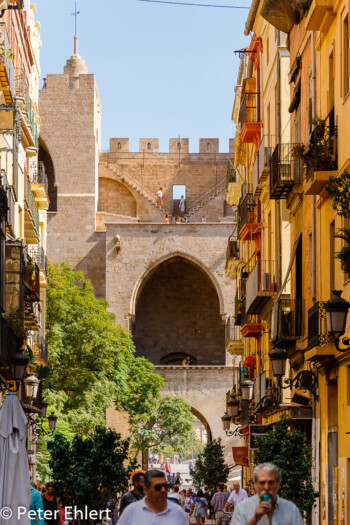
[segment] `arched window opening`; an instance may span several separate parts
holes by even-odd
[[[207,151],[210,151],[211,149],[211,145],[209,142],[207,145]]]
[[[148,143],[147,145],[147,149],[150,150],[151,150],[151,143]]]
[[[180,142],[179,143],[178,141],[177,146],[178,151],[180,151],[181,147]]]
[[[120,150],[121,150],[121,144],[122,143],[118,142],[117,149]]]

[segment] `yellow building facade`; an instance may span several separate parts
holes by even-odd
[[[327,189],[331,177],[339,177],[349,169],[350,159],[347,141],[350,112],[349,37],[349,1],[319,0],[280,4],[281,13],[271,7],[271,0],[252,1],[244,34],[254,33],[250,45],[242,52],[232,119],[237,123],[235,165],[242,181],[240,202],[234,202],[238,190],[227,189],[231,204],[238,204],[240,253],[237,271],[236,323],[240,323],[245,356],[253,356],[255,364],[251,378],[254,382],[254,398],[251,407],[251,422],[269,426],[274,423],[282,412],[304,425],[314,455],[313,476],[320,496],[313,514],[313,523],[350,523],[350,348],[343,336],[350,335],[349,319],[344,327],[335,328],[331,321],[340,303],[329,302],[336,289],[346,301],[350,300],[350,273],[346,261],[335,258],[335,254],[347,246],[346,241],[335,237],[341,228],[349,228],[349,219],[340,215]],[[287,354],[286,376],[278,381],[273,378],[271,362],[267,355],[275,348],[283,348]],[[277,400],[262,406],[263,392]],[[344,194],[345,207],[349,211],[350,196]],[[290,389],[280,389],[286,384],[284,379],[289,379]],[[345,316],[349,304],[341,303]],[[258,281],[252,293],[252,283],[256,277]],[[247,437],[251,430],[242,428]]]

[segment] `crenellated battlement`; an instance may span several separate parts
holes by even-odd
[[[130,152],[129,145],[130,141],[129,138],[110,138],[110,147],[109,152],[114,154],[117,153],[160,153],[159,148],[159,138],[139,138],[139,151]],[[234,139],[229,139],[229,146],[228,151],[220,152],[219,147],[219,138],[199,138],[199,153],[202,154],[234,153],[235,142]],[[189,144],[189,138],[169,138],[169,150],[161,153],[170,153],[191,154]]]

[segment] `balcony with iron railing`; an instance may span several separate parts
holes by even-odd
[[[280,298],[273,307],[271,325],[271,341],[276,346],[287,348],[294,344],[297,340],[303,336],[303,302],[300,298],[299,300],[287,298]]]
[[[31,189],[31,184],[25,171],[24,173],[24,190],[25,212],[25,217],[24,215],[25,223],[25,237],[28,244],[37,244],[39,237],[39,215],[37,207],[34,196]]]
[[[29,173],[29,177],[31,184],[32,191],[33,191],[38,208],[43,209],[48,209],[49,204],[48,189],[48,180],[45,169],[44,163],[42,161],[30,162]]]
[[[233,278],[235,277],[237,267],[240,261],[239,252],[239,241],[234,238],[229,238],[226,253],[226,274]]]
[[[246,308],[246,297],[243,297],[241,303],[241,333],[243,337],[259,337],[262,332],[262,325],[260,317],[257,315],[248,314]]]
[[[13,54],[11,50],[10,43],[7,31],[6,25],[4,22],[0,24],[0,81],[2,90],[6,104],[12,104],[15,95],[14,92],[14,75]]]
[[[277,265],[276,261],[265,261],[258,260],[249,275],[246,285],[246,308],[247,314],[261,315],[267,307],[277,295]]]
[[[244,241],[249,240],[254,240],[255,235],[257,232],[258,228],[257,207],[253,195],[252,185],[247,183],[244,189],[243,194],[239,202],[238,208],[239,220],[239,236],[240,240]]]
[[[32,351],[35,358],[39,360],[43,360],[46,364],[48,360],[48,351],[47,344],[44,338],[39,331],[38,333],[31,334],[28,339],[28,343]]]
[[[258,142],[258,137],[260,137],[261,128],[260,109],[260,93],[254,93],[246,92],[243,97],[240,109],[240,119],[241,131],[240,138],[243,143],[254,143]]]
[[[235,323],[235,319],[231,317],[226,320],[225,335],[225,347],[228,352],[234,355],[243,355],[244,346],[242,337],[240,331],[239,327]]]
[[[11,362],[11,358],[18,352],[24,342],[18,337],[15,334],[2,315],[0,313],[0,367],[2,375],[7,376],[6,371],[4,374],[4,369],[9,369]]]
[[[307,145],[302,154],[302,158],[304,165],[304,169],[306,177],[305,192],[308,195],[319,195],[329,181],[329,177],[336,174],[338,169],[337,140],[337,128],[335,125],[335,114],[333,108],[325,120],[320,120],[313,130]]]
[[[30,257],[33,263],[37,265],[39,269],[43,271],[47,274],[47,258],[44,249],[39,245],[28,245],[27,250],[28,250],[28,254]]]
[[[259,148],[259,150],[256,156],[253,168],[253,193],[254,197],[258,197],[261,195],[264,183],[268,177],[270,173],[270,162],[272,153],[274,148],[276,144],[276,137],[269,135],[263,135]]]
[[[38,146],[38,130],[36,122],[36,117],[31,98],[29,96],[29,86],[26,77],[25,72],[23,68],[15,68],[15,90],[16,100],[23,116],[22,123],[23,130],[30,144],[37,148]]]
[[[283,143],[278,143],[271,156],[270,171],[270,199],[282,199],[287,198],[294,185],[300,182],[302,177],[301,161],[298,157],[297,151],[300,146],[299,144]]]
[[[325,302],[319,301],[312,306],[308,311],[308,349],[315,347],[326,347],[328,343],[328,334],[326,316]]]

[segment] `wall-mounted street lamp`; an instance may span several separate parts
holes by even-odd
[[[241,431],[241,427],[239,426],[232,430],[230,430],[231,418],[227,412],[225,412],[224,416],[220,419],[222,419],[223,429],[228,437],[236,436],[237,437],[241,437],[242,435]]]
[[[21,352],[17,352],[11,359],[11,366],[12,378],[6,382],[0,378],[0,392],[18,391],[19,387],[21,383],[24,379],[26,368],[29,362],[29,358]]]
[[[254,381],[247,379],[242,381],[241,381],[240,385],[242,394],[242,400],[249,401],[251,401],[253,397],[254,387]]]
[[[350,339],[347,337],[343,337],[341,343],[348,346],[344,348],[340,348],[340,338],[345,333],[348,311],[350,307],[350,303],[341,297],[342,291],[340,290],[333,290],[333,297],[327,301],[325,305],[328,333],[333,340],[337,350],[340,352],[345,352],[350,350]]]
[[[37,396],[39,390],[40,380],[33,374],[24,379],[25,389],[25,393],[26,397],[29,401],[31,404],[36,400]]]
[[[47,407],[47,403],[43,400],[42,405],[43,407],[39,416],[39,413],[36,418],[32,413],[26,413],[27,418],[28,422],[27,425],[28,429],[31,425],[33,427],[34,441],[41,435],[53,436],[56,429],[58,417],[52,412],[47,418],[46,417]],[[43,422],[47,419],[49,427],[48,431],[43,428]]]
[[[289,388],[293,386],[297,389],[306,390],[311,392],[316,400],[318,398],[317,390],[318,384],[318,379],[317,374],[310,370],[303,370],[297,373],[293,379],[285,378],[284,383],[288,386],[282,386],[282,378],[285,374],[286,362],[288,355],[285,349],[275,348],[269,355],[272,367],[274,377],[276,377],[278,382],[278,392],[277,396],[280,401],[280,393],[281,389]]]

